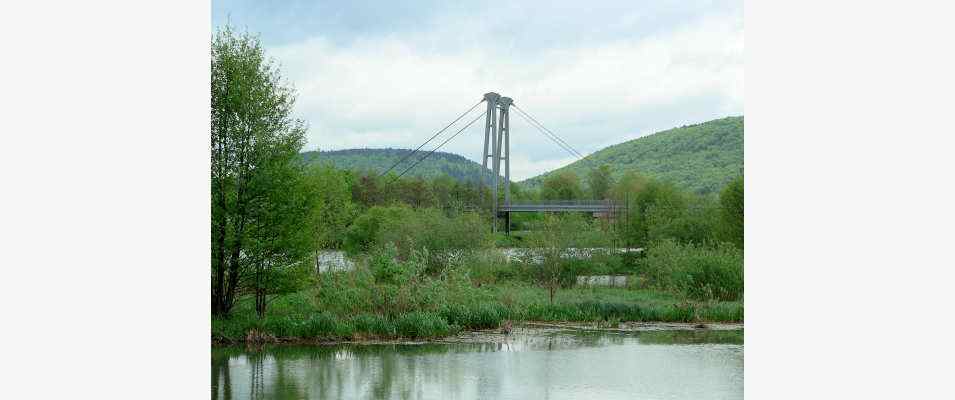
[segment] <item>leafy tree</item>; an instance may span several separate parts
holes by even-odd
[[[613,179],[609,165],[603,163],[600,167],[590,170],[588,174],[588,183],[593,199],[598,200],[603,200],[608,198],[610,194],[610,190],[613,185]]]
[[[724,240],[733,243],[742,249],[744,244],[744,202],[743,177],[739,176],[730,182],[722,191],[720,195],[721,215],[721,220]]]
[[[628,197],[627,214],[628,218],[622,226],[621,233],[626,243],[645,245],[650,240],[651,224],[674,219],[682,216],[686,209],[687,201],[683,193],[670,183],[651,180],[640,191]]]
[[[227,27],[216,33],[211,46],[211,139],[212,247],[212,311],[214,315],[227,315],[233,306],[249,264],[267,256],[247,253],[251,243],[257,248],[266,248],[263,237],[253,236],[267,232],[273,236],[282,237],[276,230],[260,228],[271,224],[261,219],[270,217],[262,210],[270,204],[285,201],[275,197],[274,191],[285,191],[284,187],[269,182],[270,177],[283,174],[290,160],[297,155],[304,143],[305,122],[290,117],[295,98],[294,89],[282,84],[278,69],[272,61],[266,59],[259,40],[248,33],[237,34]]]
[[[385,191],[383,179],[379,178],[376,174],[370,173],[360,175],[352,186],[352,197],[354,202],[366,208],[376,205],[381,205],[385,203]]]
[[[415,208],[431,207],[435,205],[435,198],[430,185],[423,179],[419,177],[415,177],[407,179],[402,179],[395,182],[395,193],[398,200]]]
[[[316,227],[318,248],[335,249],[342,247],[344,239],[344,233],[348,225],[352,222],[359,212],[357,205],[352,202],[351,185],[350,181],[352,177],[348,171],[342,171],[326,165],[317,164],[308,167],[308,178],[312,186],[319,188],[318,211],[319,222]]]
[[[541,191],[541,198],[545,200],[575,200],[582,197],[582,190],[580,186],[580,180],[576,173],[569,171],[565,171],[560,173],[548,176],[544,181]]]
[[[711,198],[686,195],[686,207],[674,211],[663,207],[650,207],[646,220],[647,226],[647,242],[652,242],[664,239],[674,239],[682,243],[706,244],[716,241],[718,237],[720,218],[718,205]]]
[[[612,199],[621,204],[626,204],[629,200],[631,196],[635,196],[643,190],[649,182],[649,178],[640,174],[635,171],[626,171],[618,181],[614,183],[610,191]]]
[[[455,179],[447,175],[440,175],[432,180],[430,183],[430,191],[433,196],[433,201],[439,206],[443,208],[452,208],[455,204],[452,194],[455,183]]]
[[[525,192],[522,185],[517,182],[511,182],[509,186],[510,186],[510,192],[512,200],[521,200],[526,199],[527,194]]]
[[[412,212],[407,206],[396,205],[387,207],[377,206],[371,208],[366,212],[358,216],[346,232],[344,243],[344,248],[349,252],[353,254],[368,252],[378,243],[379,233],[382,229],[382,226],[389,221],[401,220],[403,216]]]
[[[741,250],[731,244],[722,242],[710,245],[701,245],[690,243],[681,243],[673,239],[665,239],[651,243],[647,248],[646,255],[640,262],[642,269],[650,284],[660,289],[669,290],[697,300],[720,300],[729,301],[742,299],[743,293],[743,255]]]
[[[579,232],[590,230],[585,221],[577,215],[565,215],[561,217],[551,214],[546,214],[543,218],[537,232],[530,238],[533,259],[539,262],[536,273],[538,282],[548,289],[550,303],[553,303],[554,297],[562,282],[573,278],[568,276],[564,256],[574,244]]]
[[[316,248],[318,233],[317,227],[321,222],[321,183],[310,179],[293,153],[286,153],[284,157],[276,157],[256,175],[254,187],[264,193],[249,203],[248,235],[242,250],[244,269],[252,269],[241,283],[243,291],[254,295],[256,312],[260,318],[264,316],[269,301],[281,295],[293,293],[303,288],[310,278],[313,264],[309,256]]]

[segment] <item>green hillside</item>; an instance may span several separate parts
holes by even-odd
[[[406,149],[398,149],[387,148],[383,149],[353,149],[329,151],[314,151],[302,153],[302,157],[308,162],[329,162],[337,168],[346,169],[363,172],[372,171],[379,173],[383,172],[408,154],[412,150]],[[426,178],[434,178],[445,174],[461,181],[479,182],[482,166],[477,163],[459,155],[442,152],[435,152],[405,175]],[[426,152],[421,151],[403,162],[391,171],[397,175],[422,157]]]
[[[589,170],[594,166],[608,164],[616,178],[626,171],[634,170],[648,176],[672,182],[682,188],[703,194],[718,192],[725,184],[740,173],[743,166],[743,144],[744,122],[743,116],[719,119],[697,124],[667,130],[605,148],[569,165],[523,181],[526,186],[538,186],[544,177],[558,171],[569,170],[574,172],[585,181]]]

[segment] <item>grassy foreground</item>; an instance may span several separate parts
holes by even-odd
[[[743,303],[738,301],[689,302],[670,294],[647,289],[609,288],[571,288],[558,291],[551,305],[546,289],[518,282],[508,282],[450,291],[447,281],[417,282],[413,285],[367,288],[378,292],[378,297],[361,288],[361,282],[355,282],[357,273],[340,274],[326,274],[314,288],[277,299],[270,306],[268,315],[261,319],[256,317],[250,299],[241,300],[231,318],[212,320],[212,340],[216,343],[233,343],[247,341],[312,341],[316,342],[407,338],[420,339],[443,337],[465,330],[497,328],[504,320],[525,321],[579,321],[612,323],[627,321],[665,322],[740,322],[743,318]],[[354,296],[370,295],[362,301],[354,301]],[[410,291],[418,291],[418,299]],[[335,289],[328,283],[337,283]]]

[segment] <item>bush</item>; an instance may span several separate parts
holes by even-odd
[[[301,329],[300,334],[301,337],[314,338],[328,338],[334,336],[337,331],[336,326],[338,320],[329,314],[321,313],[320,314],[316,314],[305,320]]]
[[[515,278],[517,272],[513,265],[509,265],[506,260],[504,255],[496,251],[474,251],[461,254],[457,261],[458,265],[468,270],[470,280],[476,285],[493,284],[499,280]]]
[[[486,222],[478,214],[467,212],[448,215],[438,209],[430,208],[412,209],[404,206],[376,207],[371,208],[364,214],[358,217],[345,235],[344,247],[352,254],[372,251],[389,243],[394,244],[399,260],[408,260],[414,251],[424,249],[428,251],[427,256],[423,261],[429,273],[437,273],[448,264],[449,260],[459,253],[480,249],[487,249],[493,247],[493,240]]]
[[[723,243],[711,245],[681,244],[670,238],[650,244],[646,256],[642,262],[643,266],[642,271],[653,286],[660,288],[679,292],[688,297],[699,300],[740,300],[743,294],[743,252],[731,244]]]
[[[376,240],[378,244],[391,242],[397,244],[398,258],[409,259],[414,251],[425,249],[428,253],[423,261],[426,266],[426,273],[435,274],[447,267],[453,258],[463,252],[491,248],[494,243],[487,223],[474,213],[462,213],[449,216],[436,209],[418,209],[397,219],[385,222]]]
[[[294,337],[301,333],[301,326],[304,322],[290,317],[268,317],[263,319],[262,324],[262,328],[267,332],[277,337]]]
[[[677,210],[672,210],[661,207],[652,207],[646,211],[647,235],[646,239],[649,243],[669,238],[685,243],[704,244],[715,240],[719,231],[719,208],[715,202],[707,198],[690,197],[686,200],[687,204],[684,208]]]
[[[388,243],[383,246],[375,250],[370,256],[368,260],[369,267],[376,281],[380,283],[396,283],[403,280],[401,276],[406,274],[397,260],[397,249],[393,243]]]
[[[343,246],[349,253],[353,255],[364,252],[370,251],[376,244],[381,243],[379,237],[383,227],[393,221],[405,219],[413,212],[410,208],[402,206],[397,206],[383,207],[377,206],[371,208],[366,212],[356,218],[346,232]]]
[[[363,314],[355,317],[350,321],[353,327],[355,332],[367,333],[382,336],[392,336],[396,334],[394,325],[386,318],[379,315]]]
[[[424,338],[446,336],[450,334],[452,330],[447,321],[435,313],[417,311],[401,315],[396,322],[396,329],[399,336],[410,338]]]
[[[726,240],[736,245],[740,248],[744,248],[744,188],[743,177],[739,176],[729,183],[722,191],[719,198],[721,215],[722,237]]]
[[[488,303],[474,305],[452,304],[447,305],[442,308],[441,314],[450,324],[459,326],[468,329],[487,329],[499,327],[501,322],[509,314],[507,309],[502,304],[492,304]]]
[[[568,284],[573,285],[576,281],[576,276],[585,275],[613,275],[628,274],[635,271],[633,264],[626,264],[623,255],[600,251],[596,251],[591,254],[589,258],[576,258],[564,260],[564,264],[563,269],[567,270],[569,276],[565,279],[569,279]]]

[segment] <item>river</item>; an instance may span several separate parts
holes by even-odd
[[[237,347],[217,347],[212,349],[212,399],[355,399],[378,398],[414,399],[741,399],[743,395],[743,330],[659,330],[631,332],[584,331],[573,329],[520,327],[509,335],[494,333],[465,334],[437,343],[342,344],[321,346],[273,346],[261,349]]]

